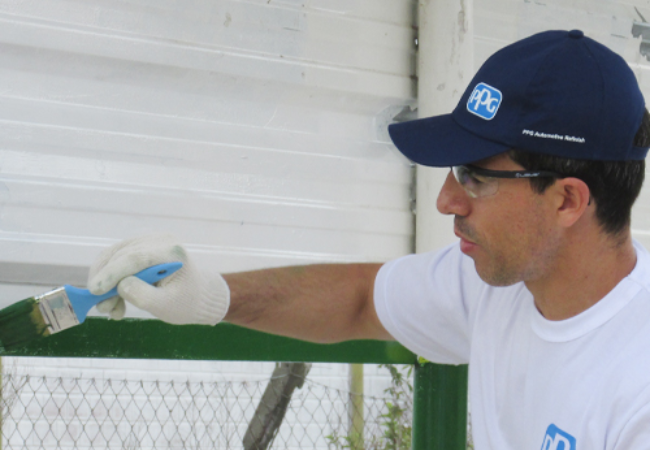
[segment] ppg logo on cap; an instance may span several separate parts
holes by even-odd
[[[479,83],[474,89],[467,103],[467,110],[472,113],[486,120],[491,120],[496,114],[502,99],[502,93],[497,89],[484,83]]]

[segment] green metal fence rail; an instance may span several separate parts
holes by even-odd
[[[315,344],[250,330],[229,324],[220,324],[215,327],[190,325],[174,326],[155,320],[133,320],[111,321],[100,318],[88,318],[84,324],[47,338],[37,340],[18,350],[0,352],[0,356],[81,357],[112,358],[254,361],[288,361],[385,364],[415,364],[413,427],[413,450],[465,450],[467,423],[467,366],[450,366],[417,362],[416,355],[395,342],[372,341],[353,341],[336,344]]]

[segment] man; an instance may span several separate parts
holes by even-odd
[[[105,251],[91,269],[89,288],[98,295],[118,283],[119,296],[169,322],[214,324],[223,319],[256,329],[318,342],[331,342],[357,338],[396,339],[415,352],[437,363],[470,363],[470,390],[475,448],[479,449],[546,450],[645,449],[650,447],[650,254],[630,238],[630,209],[640,191],[645,169],[644,161],[650,142],[650,119],[633,73],[620,57],[576,30],[541,33],[511,45],[494,54],[480,69],[452,114],[390,126],[391,137],[399,149],[417,164],[452,167],[438,198],[438,210],[455,216],[455,232],[461,241],[438,252],[408,256],[386,264],[318,265],[223,275],[198,270],[173,237],[153,236],[127,241]],[[184,269],[155,288],[129,276],[148,266],[174,260],[185,262]],[[100,308],[116,319],[124,316],[124,301],[117,298],[103,303]]]

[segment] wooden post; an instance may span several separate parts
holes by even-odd
[[[364,430],[365,426],[364,409],[364,369],[363,364],[350,364],[350,381],[348,410],[349,420],[349,428],[348,435],[350,439],[351,450],[363,450],[364,446]]]

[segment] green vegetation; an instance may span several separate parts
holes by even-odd
[[[345,436],[339,436],[335,434],[327,436],[330,448],[337,450],[410,450],[412,429],[410,413],[412,409],[412,394],[413,390],[412,377],[413,365],[399,366],[391,364],[383,364],[379,367],[386,368],[391,374],[391,384],[385,391],[384,407],[385,411],[380,417],[380,426],[381,434],[370,436],[364,439],[363,433],[357,432],[352,432]]]

